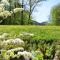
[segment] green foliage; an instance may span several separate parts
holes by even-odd
[[[52,24],[55,25],[60,25],[60,4],[58,4],[58,5],[53,7],[51,11],[51,16]]]
[[[2,2],[0,2],[0,4],[4,4],[4,11],[5,10],[10,12],[11,14],[11,16],[8,16],[6,13],[7,17],[8,18],[4,18],[0,17],[0,25],[22,25],[20,24],[25,25],[32,24],[33,21],[31,19],[31,22],[28,21],[29,17],[29,12],[25,10],[23,11],[21,12],[19,9],[19,12],[15,13],[14,14],[14,9],[17,8],[21,8],[22,7],[18,0],[12,0],[14,1],[10,0],[7,0],[8,4],[5,4],[4,3],[4,2],[7,3],[4,1]],[[23,12],[23,16],[22,18],[22,13]],[[16,9],[16,11],[17,11],[17,10]],[[3,13],[3,15],[4,15],[4,14]],[[29,22],[29,23],[28,24],[28,22]]]
[[[33,60],[36,60],[34,59],[39,60],[43,60],[43,55],[40,51],[36,51],[34,52],[34,56]]]

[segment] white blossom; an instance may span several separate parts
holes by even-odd
[[[18,55],[23,55],[25,57],[32,57],[32,54],[30,52],[24,51],[22,52],[18,52]]]
[[[20,40],[22,39],[17,38],[15,39],[11,39],[4,41],[3,41],[2,45],[8,46],[7,45],[19,46],[24,46],[24,41]]]
[[[9,0],[2,0],[1,2],[5,4],[6,5],[10,5],[8,1]]]
[[[20,40],[22,39],[17,38],[13,40],[12,39],[11,43],[17,45],[24,45],[24,41]]]
[[[7,37],[8,35],[8,33],[3,33],[2,36]]]
[[[4,10],[4,4],[0,4],[0,12],[3,12]]]
[[[0,13],[0,17],[7,18],[7,17],[12,15],[13,14],[8,11],[4,11]]]
[[[2,46],[7,46],[7,45],[12,43],[10,42],[14,39],[8,39],[10,40],[5,40],[2,42]]]
[[[7,33],[2,33],[4,34],[0,35],[0,39],[3,40],[7,39],[8,35]]]
[[[23,8],[16,8],[14,9],[13,10],[14,14],[15,13],[19,12],[23,10]]]
[[[11,49],[6,52],[9,53],[12,51],[24,51],[24,48],[20,47],[12,49]]]

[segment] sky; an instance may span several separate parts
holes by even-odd
[[[60,3],[60,0],[50,0],[42,2],[37,6],[36,7],[32,15],[33,19],[36,20],[36,21],[41,23],[42,22],[49,21],[49,17],[51,9],[54,5],[56,5]]]

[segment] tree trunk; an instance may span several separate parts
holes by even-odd
[[[31,0],[29,0],[30,10],[29,11],[29,15],[28,24],[30,24],[31,16],[31,10],[32,6],[31,5]]]
[[[23,19],[23,10],[21,13],[21,25],[23,25],[24,24]],[[22,9],[24,5],[24,0],[22,0]]]

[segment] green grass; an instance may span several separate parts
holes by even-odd
[[[21,32],[27,32],[35,34],[34,40],[59,40],[60,38],[60,26],[22,26],[18,25],[12,26],[14,25],[7,25],[9,26],[5,25],[1,25],[0,28],[0,34],[2,34],[4,32],[8,33],[12,36],[10,37],[16,36],[14,37],[18,36]]]

